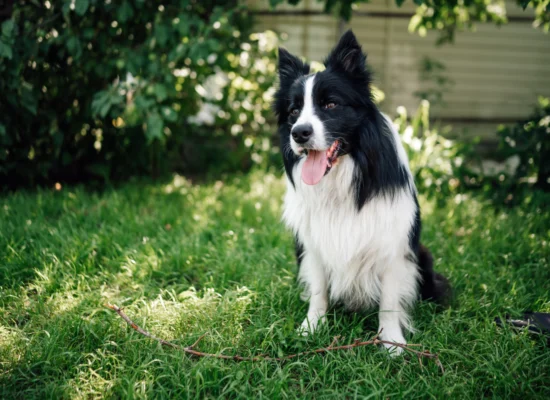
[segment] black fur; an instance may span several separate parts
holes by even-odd
[[[433,258],[429,250],[420,243],[421,224],[420,210],[416,196],[414,198],[417,207],[414,222],[409,235],[409,245],[414,254],[413,258],[417,263],[420,274],[420,291],[422,300],[429,300],[444,304],[451,298],[451,288],[447,279],[443,276],[433,270]]]
[[[304,247],[297,236],[295,236],[295,251],[298,267],[300,266],[304,255]]]
[[[348,31],[324,62],[327,70],[317,73],[313,96],[319,100],[315,107],[315,112],[326,128],[331,140],[339,139],[343,145],[341,154],[348,153],[355,160],[354,188],[357,208],[359,211],[368,200],[379,194],[393,196],[395,190],[409,184],[406,171],[400,166],[392,135],[383,117],[373,102],[370,89],[371,75],[366,66],[366,57],[352,32]],[[296,121],[296,117],[290,114],[290,110],[303,107],[304,83],[310,67],[283,49],[279,50],[280,87],[275,96],[274,110],[278,116],[280,138],[285,169],[289,178],[293,183],[292,168],[299,159],[292,151],[288,151],[290,140],[290,128]],[[331,101],[339,105],[336,110],[325,110],[321,105]]]
[[[276,92],[273,107],[278,117],[278,121],[280,138],[280,145],[284,155],[283,158],[284,165],[287,172],[291,170],[298,158],[292,151],[284,151],[289,147],[290,141],[290,132],[288,123],[289,113],[289,101],[288,96],[291,86],[295,85],[297,80],[301,77],[303,77],[309,73],[310,69],[309,65],[303,62],[297,57],[291,54],[283,48],[279,48],[279,61],[278,65],[279,71],[279,90]],[[290,180],[294,185],[292,174],[288,174]]]
[[[416,258],[418,258],[418,254],[420,243],[420,237],[422,224],[421,223],[420,207],[419,206],[416,194],[414,194],[414,198],[416,206],[416,210],[413,225],[409,233],[409,245],[414,254]]]
[[[450,284],[447,278],[433,270],[433,259],[431,254],[425,246],[420,245],[418,253],[418,265],[421,277],[420,288],[422,300],[429,300],[437,302],[441,304],[445,304],[450,300],[452,293]]]

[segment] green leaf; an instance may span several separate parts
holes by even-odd
[[[532,1],[530,0],[518,0],[519,5],[524,9],[522,10],[525,10],[530,2]]]
[[[97,92],[94,96],[92,102],[91,108],[94,115],[98,115],[102,118],[106,117],[113,106],[120,105],[123,101],[124,97],[119,94],[115,88],[111,88],[111,90],[105,90]]]
[[[103,118],[106,116],[110,108],[109,95],[107,91],[100,91],[95,94],[93,98],[91,107],[93,115],[98,115]]]
[[[134,15],[134,12],[132,7],[128,1],[124,1],[120,7],[118,8],[117,15],[118,21],[124,23],[131,19]]]
[[[161,108],[162,112],[162,114],[165,120],[171,122],[176,122],[178,116],[176,112],[173,108],[166,106],[165,106]]]
[[[0,40],[0,58],[4,58],[11,59],[13,58],[13,53],[11,47]]]
[[[154,87],[154,92],[158,102],[162,102],[163,101],[168,97],[167,90],[166,86],[160,83],[157,83]]]
[[[75,11],[79,16],[83,16],[86,12],[89,6],[89,0],[75,0]]]
[[[400,7],[401,7],[405,0],[395,0],[397,6]]]
[[[83,39],[87,39],[89,40],[94,38],[95,36],[95,30],[92,28],[86,28],[82,30],[82,37]]]
[[[71,10],[70,8],[72,1],[73,0],[65,0],[65,1],[62,8],[62,12],[65,17],[67,17]]]
[[[164,46],[167,42],[169,38],[170,33],[169,31],[169,27],[161,23],[157,23],[154,30],[155,32],[155,37],[157,41],[160,46]]]
[[[147,126],[146,135],[149,142],[155,139],[162,139],[163,135],[164,122],[162,118],[158,112],[154,112],[149,114],[147,118]]]
[[[154,100],[150,98],[143,95],[136,95],[134,99],[134,103],[139,112],[142,112],[144,115],[147,110],[149,110],[155,104]]]
[[[71,56],[72,56],[76,59],[80,58],[80,57],[82,53],[82,47],[80,41],[78,37],[74,35],[73,35],[66,41],[66,46]]]
[[[111,103],[107,101],[107,102],[104,103],[99,110],[99,115],[103,118],[105,118],[108,114],[110,110],[111,106]]]
[[[20,100],[22,107],[28,110],[31,114],[36,115],[37,113],[37,108],[38,100],[32,90],[32,85],[26,82],[21,85],[20,92]]]
[[[2,35],[7,38],[11,38],[14,32],[15,28],[15,24],[13,20],[10,19],[3,22],[2,27]]]
[[[177,26],[179,32],[181,36],[186,36],[189,34],[190,28],[190,24],[187,17],[189,17],[185,14],[181,14],[179,17],[179,22]]]

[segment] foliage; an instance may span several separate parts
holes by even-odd
[[[246,9],[232,1],[211,0],[207,1],[182,0],[162,3],[132,0],[105,2],[98,0],[65,0],[61,2],[16,2],[10,19],[3,22],[0,43],[0,84],[2,116],[0,122],[0,178],[16,185],[38,183],[49,180],[80,180],[86,177],[120,178],[143,173],[154,174],[175,170],[202,172],[214,163],[220,170],[250,165],[250,153],[254,162],[262,161],[262,154],[271,149],[264,140],[270,127],[266,122],[269,106],[267,97],[275,79],[274,48],[276,39],[273,33],[252,34],[252,21]]]
[[[419,6],[417,7],[416,14],[412,17],[409,25],[409,29],[418,33],[422,36],[426,35],[427,30],[435,29],[441,32],[438,43],[452,42],[454,39],[454,34],[456,30],[470,29],[474,22],[491,22],[499,25],[507,22],[506,15],[506,9],[504,0],[491,1],[483,0],[454,0],[450,1],[434,0],[415,1]]]
[[[500,127],[498,133],[500,140],[500,152],[505,157],[519,157],[519,166],[511,177],[503,177],[504,184],[509,184],[510,181],[515,182],[529,181],[530,180],[535,182],[535,186],[546,191],[550,191],[550,98],[539,97],[538,102],[538,106],[532,116],[525,121],[520,122],[514,126],[508,127],[504,126]]]
[[[533,201],[544,202],[550,201],[550,127],[550,99],[540,97],[537,110],[528,120],[511,127],[502,126],[499,130],[500,144],[499,149],[492,155],[496,160],[482,159],[475,149],[477,139],[470,143],[448,139],[451,127],[444,128],[431,126],[429,116],[430,103],[426,100],[422,100],[416,113],[409,118],[404,107],[397,108],[397,117],[394,122],[397,126],[409,158],[411,170],[420,193],[442,204],[450,197],[468,193],[478,193],[492,200],[494,205],[518,205]]]
[[[441,32],[438,43],[450,42],[454,40],[455,30],[470,29],[475,22],[491,22],[499,25],[507,22],[506,11],[506,5],[504,0],[412,0],[417,7],[415,15],[411,18],[409,29],[424,36],[428,30],[437,30]],[[540,27],[547,33],[550,28],[550,0],[516,0],[517,4],[524,8],[531,7],[535,13],[534,26]],[[327,13],[333,12],[346,21],[351,19],[353,11],[357,4],[370,2],[368,0],[317,0],[324,3],[324,8]],[[285,0],[269,0],[272,6],[285,2]],[[406,0],[395,0],[396,6],[401,6]],[[298,4],[301,0],[289,0],[289,4]]]
[[[521,5],[525,9],[530,5],[534,10],[535,16],[535,20],[533,24],[535,27],[542,28],[546,33],[550,32],[550,0],[517,0],[517,3]]]
[[[473,158],[473,151],[471,145],[447,139],[445,135],[449,133],[447,129],[441,133],[437,127],[431,127],[429,118],[430,104],[428,100],[422,100],[417,111],[409,120],[406,108],[398,107],[397,111],[398,115],[394,122],[401,134],[401,138],[408,155],[411,169],[419,192],[431,198],[436,198],[442,201],[457,193],[471,183],[475,183],[476,178],[474,173],[467,166],[467,161]]]
[[[374,309],[351,315],[337,308],[329,313],[327,327],[312,337],[303,337],[294,332],[308,310],[299,297],[292,237],[280,223],[281,197],[285,186],[281,176],[255,172],[242,177],[197,186],[178,176],[169,185],[132,183],[98,193],[75,187],[55,190],[18,191],[0,200],[0,292],[0,398],[347,398],[425,398],[547,398],[550,354],[543,338],[495,326],[494,318],[508,313],[515,316],[528,309],[550,312],[549,236],[550,209],[529,204],[496,212],[488,203],[462,195],[450,198],[439,207],[421,197],[423,216],[423,243],[433,251],[437,270],[448,276],[454,287],[458,305],[438,314],[431,303],[418,303],[414,315],[416,333],[407,339],[439,354],[446,371],[444,375],[430,362],[419,363],[416,357],[391,358],[375,348],[362,348],[346,353],[304,357],[285,363],[241,363],[193,358],[140,336],[103,305],[106,301],[125,306],[126,313],[151,332],[187,346],[206,333],[199,347],[203,352],[224,349],[224,354],[289,353],[327,346],[339,334],[341,343],[352,343],[355,338],[372,336],[379,323]]]
[[[506,5],[504,0],[454,0],[450,1],[434,0],[414,0],[418,5],[415,16],[410,21],[409,30],[418,32],[421,36],[425,35],[427,30],[435,29],[441,32],[438,43],[453,42],[456,30],[471,29],[475,22],[491,22],[499,25],[507,23]],[[550,22],[550,0],[516,0],[517,4],[525,9],[529,6],[535,9],[535,18],[533,23],[534,27],[541,27],[545,32],[549,32]]]

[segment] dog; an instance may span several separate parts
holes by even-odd
[[[309,309],[300,329],[305,334],[312,334],[324,320],[330,302],[340,303],[350,310],[360,310],[378,304],[380,339],[406,345],[403,329],[414,331],[408,311],[418,298],[442,301],[451,289],[447,279],[433,271],[432,258],[428,250],[420,244],[421,221],[416,189],[405,150],[391,121],[380,112],[374,103],[370,87],[371,75],[366,64],[366,56],[351,29],[344,34],[324,62],[326,70],[310,74],[310,66],[283,48],[279,48],[279,86],[274,99],[274,108],[277,119],[287,183],[282,219],[295,235],[296,253],[299,267],[298,280],[305,288],[304,295],[309,301]],[[395,354],[403,352],[401,347],[384,345]]]

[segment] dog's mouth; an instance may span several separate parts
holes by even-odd
[[[331,145],[328,150],[317,150],[307,149],[307,156],[302,169],[302,178],[303,182],[309,185],[315,185],[330,171],[333,166],[337,164],[341,149],[341,143],[336,139]]]

